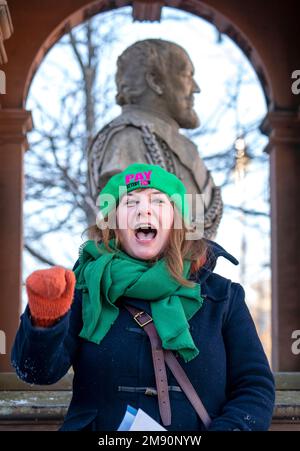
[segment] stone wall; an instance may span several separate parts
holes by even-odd
[[[0,376],[0,431],[9,430],[57,430],[62,422],[71,398],[71,393],[72,376],[70,373],[58,383],[52,386],[45,386],[41,387],[33,386],[29,386],[18,380],[14,374],[10,373],[2,373]],[[275,373],[276,385],[276,403],[274,411],[272,424],[270,428],[271,431],[300,431],[300,373]]]

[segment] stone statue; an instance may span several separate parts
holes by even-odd
[[[95,201],[100,190],[111,176],[135,162],[144,162],[158,165],[175,174],[185,183],[188,193],[202,193],[204,198],[204,236],[210,239],[214,238],[221,219],[223,207],[220,188],[216,187],[193,142],[179,132],[179,128],[192,129],[199,127],[199,119],[193,108],[194,93],[201,92],[194,79],[194,69],[188,54],[178,44],[158,39],[148,39],[134,43],[118,57],[116,78],[117,90],[116,102],[122,107],[122,114],[104,127],[95,138],[88,153],[89,180],[92,197]],[[197,222],[196,213],[192,205],[193,221]]]

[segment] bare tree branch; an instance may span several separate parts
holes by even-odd
[[[227,204],[225,208],[228,209],[241,212],[242,213],[246,215],[258,217],[257,216],[268,218],[271,216],[269,214],[265,212],[259,211],[252,209],[248,209],[241,207],[230,205]]]
[[[55,266],[56,265],[54,262],[42,255],[27,244],[25,244],[24,247],[32,256],[36,258],[43,263],[45,263],[51,266]]]

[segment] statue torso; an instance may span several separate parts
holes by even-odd
[[[89,173],[92,193],[95,198],[110,176],[117,172],[121,171],[130,164],[138,161],[159,165],[173,173],[184,182],[188,194],[203,193],[206,213],[212,203],[216,188],[212,178],[201,158],[195,145],[187,138],[179,133],[178,123],[135,106],[128,105],[123,108],[122,114],[105,126],[97,135],[89,152]],[[222,209],[222,203],[220,198],[218,201],[220,214]],[[197,215],[192,206],[193,219]]]

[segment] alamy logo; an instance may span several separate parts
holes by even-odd
[[[6,337],[4,331],[0,330],[0,354],[6,354]]]
[[[297,95],[300,94],[300,70],[294,70],[292,74],[292,79],[296,79],[292,84],[291,88],[293,93],[293,94]]]
[[[125,177],[125,183],[127,187],[127,189],[141,185],[143,186],[148,185],[150,184],[152,171],[151,170],[149,171],[139,172],[135,174],[127,174]]]
[[[0,94],[6,94],[6,77],[4,71],[0,70]]]
[[[292,343],[291,350],[294,355],[299,355],[300,353],[300,330],[295,330],[292,332],[291,339],[296,340]]]

